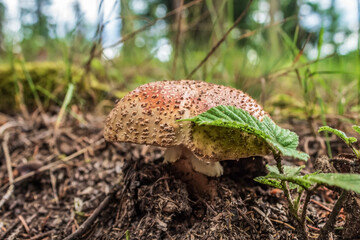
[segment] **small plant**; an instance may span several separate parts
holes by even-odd
[[[126,230],[125,233],[126,240],[130,240],[130,231],[128,230]]]
[[[250,115],[247,111],[230,106],[217,106],[193,118],[185,120],[194,122],[196,124],[239,129],[255,136],[262,140],[267,144],[277,163],[276,166],[267,165],[268,175],[255,178],[255,181],[283,190],[289,206],[289,211],[296,221],[299,227],[301,235],[307,239],[309,238],[306,223],[307,217],[306,212],[311,197],[319,186],[335,186],[343,189],[326,224],[321,230],[319,239],[327,239],[328,233],[332,231],[336,218],[349,191],[354,191],[360,194],[360,174],[321,173],[317,172],[309,174],[302,175],[301,170],[303,166],[297,167],[283,166],[282,161],[282,156],[287,156],[306,161],[310,157],[305,153],[296,150],[299,143],[297,134],[286,129],[284,129],[275,124],[268,116],[261,121]],[[351,147],[356,140],[355,138],[348,138],[343,132],[327,127],[323,127],[318,131],[329,131],[333,132],[339,136]],[[354,130],[360,133],[360,127],[355,126]],[[355,154],[360,153],[357,149]]]
[[[356,149],[353,144],[358,141],[357,140],[355,137],[349,137],[343,132],[337,129],[332,128],[328,126],[323,126],[319,128],[318,132],[323,132],[323,131],[332,133],[334,134],[344,141],[347,146],[352,150],[355,155],[357,159],[360,159],[360,153],[359,149]],[[360,126],[353,125],[352,127],[354,131],[356,131],[359,135],[360,133]]]

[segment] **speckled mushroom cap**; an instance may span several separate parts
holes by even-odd
[[[245,110],[260,120],[267,114],[257,102],[249,96],[241,91],[233,88],[208,83],[200,81],[186,80],[160,81],[143,85],[132,91],[118,102],[107,118],[104,132],[104,136],[107,141],[130,142],[140,144],[156,145],[163,147],[183,146],[189,149],[196,156],[203,161],[212,162],[231,159],[237,159],[250,156],[267,154],[268,150],[265,143],[261,140],[238,130],[218,127],[199,126],[189,122],[175,122],[179,119],[190,118],[204,112],[213,107],[220,105],[231,105]]]

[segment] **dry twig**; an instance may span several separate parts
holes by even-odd
[[[26,232],[29,233],[30,231],[30,229],[25,219],[20,215],[19,214],[18,218],[22,224]]]
[[[18,219],[17,219],[5,230],[7,231],[2,232],[0,235],[0,239],[5,239],[6,236],[19,224],[20,220]]]
[[[0,208],[4,205],[6,201],[8,201],[12,194],[13,194],[14,188],[14,182],[12,168],[11,164],[11,160],[8,147],[9,133],[6,132],[4,138],[2,145],[2,146],[4,153],[7,167],[9,182],[9,187],[6,193],[2,198],[0,201]]]
[[[96,219],[99,214],[106,208],[115,196],[117,192],[118,188],[118,185],[115,185],[113,189],[104,199],[101,203],[87,220],[73,233],[64,239],[65,240],[71,240],[78,239],[82,235],[89,229]]]
[[[254,224],[246,215],[241,209],[237,208],[238,212],[249,225],[256,231],[256,228]]]
[[[332,210],[321,203],[313,199],[309,200],[325,210],[329,212],[333,211]]]
[[[56,232],[55,230],[50,230],[50,231],[42,233],[41,233],[30,238],[29,240],[46,239],[44,238]]]
[[[282,224],[287,227],[294,231],[296,230],[295,227],[294,227],[287,223],[276,219],[270,218],[269,218],[271,221]]]
[[[17,239],[17,237],[20,233],[23,227],[23,225],[19,225],[15,230],[7,239],[9,240],[13,240]],[[28,218],[26,219],[26,223],[30,223],[37,215],[37,213],[34,214]]]
[[[271,227],[275,229],[271,221],[267,215],[268,214],[266,214],[258,208],[254,206],[252,206],[253,209],[264,218],[264,220],[268,222],[269,223]]]

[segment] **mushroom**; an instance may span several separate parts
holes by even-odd
[[[104,136],[107,141],[128,142],[140,144],[154,145],[167,148],[164,154],[164,162],[173,163],[181,159],[185,159],[190,162],[193,169],[208,176],[219,176],[223,174],[223,169],[219,162],[225,160],[235,160],[252,156],[265,155],[269,152],[265,143],[254,136],[237,129],[204,126],[200,126],[188,121],[176,121],[180,119],[190,118],[202,113],[213,107],[220,105],[229,105],[244,109],[253,116],[261,120],[268,115],[256,101],[246,94],[239,90],[224,86],[207,83],[202,81],[184,80],[176,81],[161,81],[149,83],[141,86],[132,91],[118,102],[107,118],[104,132]]]

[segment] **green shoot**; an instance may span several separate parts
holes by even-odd
[[[129,230],[126,230],[125,232],[126,240],[130,240],[130,234]]]
[[[38,85],[36,88],[36,89],[47,97],[55,102],[56,104],[61,105],[63,104],[54,94],[50,92],[46,89]],[[68,108],[65,110],[70,113],[70,115],[76,119],[78,121],[83,124],[86,124],[85,118],[84,120],[83,117],[72,110]]]
[[[68,87],[67,94],[66,92],[65,98],[60,110],[57,120],[56,119],[55,129],[58,129],[59,126],[68,106],[71,101],[75,87],[73,83],[70,83]]]
[[[57,119],[55,126],[55,131],[59,127],[62,120],[66,112],[67,108],[71,101],[75,87],[75,86],[72,80],[71,69],[71,63],[72,65],[71,57],[69,57],[65,56],[66,68],[66,77],[69,83],[67,92],[66,93],[64,101],[62,105],[59,113]]]
[[[318,132],[322,132],[325,131],[330,132],[334,134],[344,141],[347,145],[349,145],[353,143],[357,142],[357,139],[353,137],[347,137],[347,136],[343,131],[332,128],[328,126],[323,126],[319,128]]]
[[[357,142],[357,139],[353,137],[348,137],[343,131],[329,127],[330,126],[323,126],[319,128],[318,132],[323,132],[323,131],[332,133],[339,137],[340,139],[344,141],[344,142],[348,147],[352,149],[353,153],[356,155],[357,159],[360,159],[360,151],[353,146],[353,143]],[[353,129],[357,132],[359,133],[360,129],[360,127],[358,126],[353,126]]]
[[[352,127],[354,131],[356,131],[359,135],[360,133],[360,126],[354,125]]]
[[[22,69],[24,73],[26,79],[29,85],[31,91],[33,95],[38,108],[43,114],[44,110],[44,109],[41,101],[32,78],[27,70],[25,65],[25,61],[22,56],[21,58],[20,56],[20,61]]]

